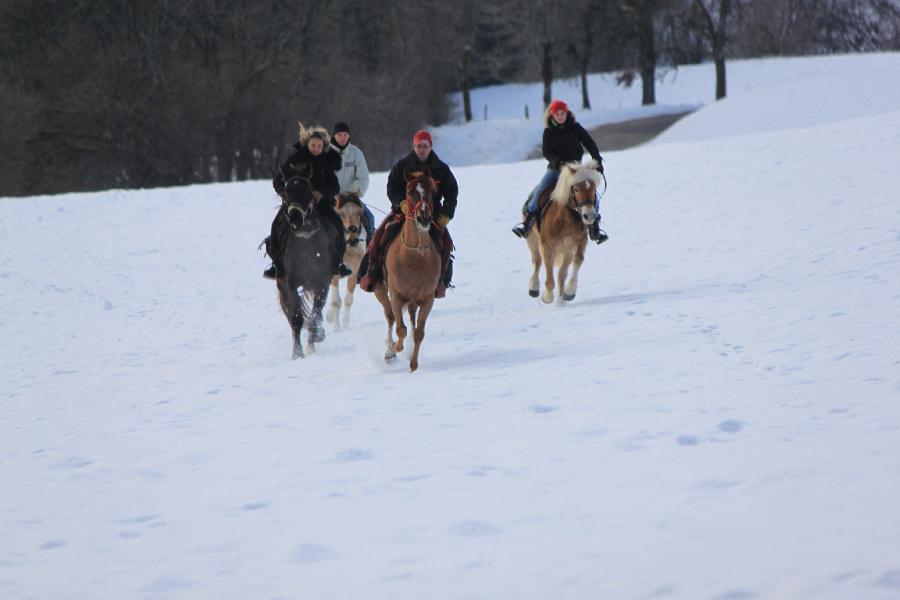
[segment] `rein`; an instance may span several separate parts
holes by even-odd
[[[422,254],[426,250],[433,250],[433,244],[430,246],[421,244],[422,240],[422,232],[417,230],[418,234],[418,238],[419,245],[411,245],[407,244],[405,228],[404,226],[401,230],[401,241],[404,247],[409,250],[415,250]],[[427,201],[423,199],[412,206],[404,216],[405,221],[417,220],[415,213],[418,208]],[[426,231],[426,238],[430,240],[430,234]],[[432,217],[431,223],[436,225],[436,223]],[[409,197],[405,200],[409,206]]]

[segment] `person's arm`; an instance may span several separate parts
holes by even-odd
[[[369,185],[369,172],[366,159],[362,151],[357,148],[356,151],[358,156],[357,163],[356,172],[359,189],[359,193],[360,197],[364,196],[368,189]]]
[[[399,161],[391,170],[388,177],[386,189],[387,196],[391,203],[392,209],[399,212],[399,206],[405,196],[405,184],[402,172],[403,166],[403,161]]]
[[[598,146],[588,132],[580,124],[576,123],[574,124],[576,136],[581,144],[586,148],[592,158],[597,161],[602,169],[602,159],[599,152]]]
[[[560,165],[560,161],[553,143],[553,137],[551,129],[548,127],[543,131],[542,146],[542,155],[548,160],[550,168],[559,169]]]
[[[457,205],[458,193],[458,184],[454,176],[449,167],[446,167],[444,177],[440,183],[441,192],[443,197],[442,207],[437,220],[438,224],[442,227],[446,226],[448,222],[454,218]]]

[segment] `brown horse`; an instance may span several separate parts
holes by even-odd
[[[343,304],[343,311],[341,315],[341,294],[339,288],[340,277],[336,275],[332,278],[330,286],[330,306],[326,317],[328,322],[334,324],[337,329],[341,328],[342,320],[344,328],[349,327],[350,317],[350,309],[353,303],[354,293],[357,286],[357,275],[359,267],[366,250],[366,230],[362,222],[364,207],[358,195],[353,193],[342,193],[336,197],[335,209],[341,217],[345,229],[347,245],[343,258],[343,263],[353,271],[353,275],[346,277],[346,289]]]
[[[539,223],[539,227],[533,227],[526,239],[532,256],[533,270],[529,283],[529,295],[537,298],[540,283],[539,272],[543,260],[546,267],[545,289],[542,297],[543,303],[553,303],[555,282],[561,291],[557,303],[574,300],[577,290],[578,276],[583,260],[588,237],[587,229],[598,217],[595,207],[595,195],[602,176],[596,169],[598,164],[594,161],[586,164],[570,163],[562,166],[559,179],[550,196],[550,203]],[[570,265],[573,267],[571,278],[566,281]],[[547,191],[540,200],[540,204],[544,205]],[[554,268],[559,269],[554,280]]]
[[[376,284],[374,291],[376,297],[383,307],[388,326],[385,356],[385,360],[389,362],[396,358],[396,353],[402,351],[407,329],[403,317],[403,308],[407,308],[413,330],[414,348],[409,369],[414,372],[418,367],[418,357],[427,319],[435,301],[435,292],[441,271],[441,254],[430,234],[433,218],[433,195],[438,183],[426,172],[406,172],[405,176],[406,184],[406,196],[402,203],[405,220],[399,236],[391,244],[386,252],[384,281]],[[395,322],[398,340],[394,343],[392,332]]]

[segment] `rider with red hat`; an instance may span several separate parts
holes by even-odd
[[[451,252],[454,246],[446,226],[454,216],[457,204],[458,188],[457,181],[447,164],[440,160],[432,148],[432,136],[427,130],[420,130],[414,134],[412,151],[393,166],[387,179],[387,194],[393,209],[377,229],[360,268],[360,286],[367,291],[372,291],[376,282],[383,279],[381,264],[387,246],[399,232],[403,219],[401,204],[406,196],[405,173],[425,171],[438,182],[436,191],[433,197],[435,222],[432,228],[432,235],[442,250],[442,274],[435,294],[437,298],[443,297],[452,277]]]
[[[561,168],[565,163],[576,162],[580,164],[585,148],[598,165],[598,170],[603,173],[602,160],[597,145],[586,130],[578,123],[566,103],[561,100],[554,100],[548,107],[544,115],[545,128],[543,133],[542,154],[548,161],[547,170],[538,185],[534,189],[523,207],[523,223],[513,228],[513,232],[520,237],[526,238],[538,214],[538,202],[543,191],[553,188],[558,180]],[[588,230],[591,239],[599,244],[607,240],[608,236],[599,226],[599,217]]]

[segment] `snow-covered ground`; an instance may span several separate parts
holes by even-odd
[[[510,234],[523,198],[542,173],[543,161],[455,168],[462,194],[453,229],[458,249],[456,289],[438,302],[430,319],[417,373],[381,360],[384,323],[373,296],[358,292],[350,331],[331,331],[316,355],[291,363],[289,330],[256,248],[274,213],[274,196],[267,182],[0,200],[0,598],[318,598],[369,599],[473,598],[900,599],[900,54],[730,63],[731,96],[684,119],[652,145],[606,155],[610,186],[602,208],[610,242],[589,248],[576,300],[567,306],[544,305],[525,293],[530,266],[525,244]],[[438,152],[450,155],[451,144],[442,132]],[[382,191],[386,176],[377,174],[371,188]],[[368,200],[382,209],[387,201],[374,192]]]

